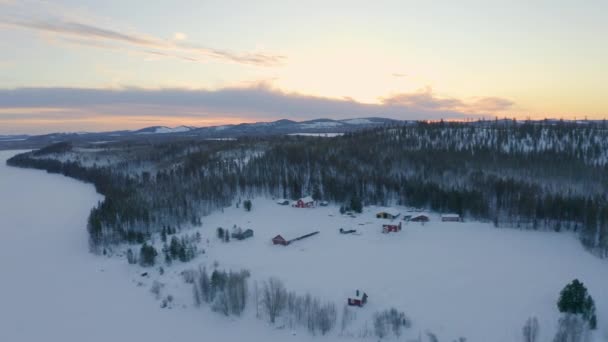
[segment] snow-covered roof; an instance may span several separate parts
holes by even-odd
[[[391,215],[392,216],[396,216],[400,214],[400,213],[397,209],[393,208],[384,208],[380,210],[379,209],[378,213],[386,213]]]
[[[413,219],[424,216],[426,217],[430,217],[429,214],[422,212],[423,213],[419,213],[412,216],[411,219]]]
[[[350,298],[361,300],[363,299],[363,295],[366,293],[364,291],[358,290],[359,291],[355,291],[354,295]]]
[[[300,200],[304,202],[305,203],[306,203],[314,202],[314,200],[311,196],[307,196],[300,199]]]
[[[286,199],[278,199],[276,202],[276,203],[281,204],[288,202],[290,202]]]
[[[460,216],[459,214],[449,213],[447,214],[442,214],[441,217],[448,218],[459,218]]]

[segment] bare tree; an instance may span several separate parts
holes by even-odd
[[[331,330],[334,326],[336,322],[337,318],[337,311],[334,303],[327,303],[326,305],[320,306],[315,315],[317,319],[317,325],[322,335],[324,335]]]
[[[524,342],[537,342],[539,337],[539,325],[538,321],[536,317],[530,317],[526,322],[522,330],[523,338]]]
[[[254,284],[254,298],[256,313],[256,318],[259,318],[259,305],[258,288],[258,284],[257,279]]]
[[[376,312],[374,315],[374,330],[377,337],[382,338],[388,335],[389,332],[392,332],[396,337],[400,337],[402,329],[411,327],[411,322],[409,318],[403,313],[392,307],[391,309],[380,312]]]
[[[439,342],[439,340],[435,334],[429,331],[427,331],[426,334],[429,341],[430,342]]]
[[[348,326],[356,317],[356,313],[354,312],[345,304],[343,308],[342,314],[341,325],[341,332],[344,333],[344,332]]]
[[[583,342],[588,340],[588,334],[589,330],[587,324],[581,316],[576,314],[566,314],[559,319],[557,332],[554,338],[553,342]]]
[[[270,323],[274,323],[276,319],[281,313],[284,309],[286,305],[287,299],[287,292],[282,282],[277,278],[271,278],[264,283],[262,298],[262,303],[268,314],[270,319]]]
[[[218,292],[212,305],[212,310],[223,314],[226,316],[228,316],[230,312],[230,301],[229,296],[226,292],[222,291]]]

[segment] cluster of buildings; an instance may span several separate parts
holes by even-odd
[[[383,208],[375,214],[376,218],[381,219],[391,220],[391,222],[382,224],[382,233],[401,232],[403,222],[418,222],[423,223],[428,222],[432,219],[429,214],[422,212],[409,212],[403,215],[403,220],[399,219],[402,215],[396,208]],[[295,208],[313,208],[317,206],[327,206],[329,202],[323,201],[315,201],[312,197],[308,196],[292,202],[286,199],[279,199],[276,203],[280,205],[290,205]],[[349,306],[354,306],[363,307],[367,302],[368,296],[364,291],[356,290],[355,295],[346,299]],[[280,235],[275,236],[272,240],[272,244],[286,246],[296,241],[316,235],[320,231],[317,231],[289,240]],[[451,213],[441,215],[441,222],[462,222],[461,215]],[[357,232],[353,229],[347,230],[340,228],[339,232],[342,234],[352,234]]]
[[[276,201],[277,204],[282,205],[291,205],[292,207],[299,208],[313,208],[317,206],[317,205],[322,206],[327,206],[329,202],[325,201],[315,201],[311,196],[307,196],[292,202],[290,200],[284,199],[280,199]]]

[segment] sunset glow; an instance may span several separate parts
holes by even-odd
[[[281,1],[203,3],[196,1],[152,3],[145,1],[23,1],[0,1],[0,134],[76,130],[134,129],[152,125],[211,125],[279,119],[305,120],[321,117],[333,118],[383,116],[398,119],[462,119],[484,117],[604,119],[607,115],[608,44],[603,43],[608,35],[607,1],[557,1],[490,3],[483,1],[435,1],[423,4],[411,1],[356,2],[344,1],[296,3]],[[123,92],[138,89],[187,93],[187,102],[180,94],[163,103],[146,96],[124,100]],[[104,101],[82,100],[76,95],[50,96],[58,89],[103,93]],[[207,95],[207,100],[194,99],[192,91]],[[281,99],[271,105],[264,98]],[[347,108],[357,108],[350,115]]]

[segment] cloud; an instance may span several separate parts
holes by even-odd
[[[177,40],[185,40],[187,39],[187,35],[184,33],[180,32],[176,32],[175,34],[174,32],[174,39]]]
[[[192,124],[218,123],[240,121],[245,122],[282,119],[305,120],[320,118],[331,118],[338,119],[375,116],[406,120],[464,119],[486,114],[492,114],[498,109],[511,107],[512,102],[498,98],[479,98],[470,103],[451,98],[439,98],[429,90],[400,94],[385,98],[378,104],[361,103],[349,98],[337,99],[320,97],[280,91],[263,82],[253,86],[225,88],[215,90],[197,89],[153,89],[131,88],[109,89],[65,88],[21,88],[0,90],[0,127],[16,120],[27,121],[53,120],[60,122],[95,121],[91,118],[105,118],[101,121],[115,120],[116,129],[133,126],[134,122],[141,125],[144,118],[167,122],[183,121]],[[479,112],[482,108],[488,109],[487,113]]]
[[[56,37],[60,41],[99,48],[110,49],[124,49],[140,51],[144,50],[148,51],[153,50],[158,54],[168,57],[197,62],[211,59],[234,63],[268,67],[281,65],[286,60],[285,56],[260,52],[237,52],[221,49],[212,48],[192,42],[186,41],[187,36],[183,33],[177,32],[169,39],[165,39],[155,36],[112,28],[107,25],[97,24],[95,18],[77,19],[84,16],[71,15],[68,9],[57,8],[45,3],[33,4],[26,1],[21,4],[0,1],[1,11],[0,22],[3,26],[18,29],[31,30],[46,36]]]
[[[473,114],[491,114],[511,109],[515,103],[508,99],[497,97],[476,97],[466,101],[462,99],[447,97],[441,97],[434,93],[431,87],[426,87],[415,92],[395,94],[381,99],[383,104],[389,106],[399,106],[428,111],[436,111],[457,112]]]

